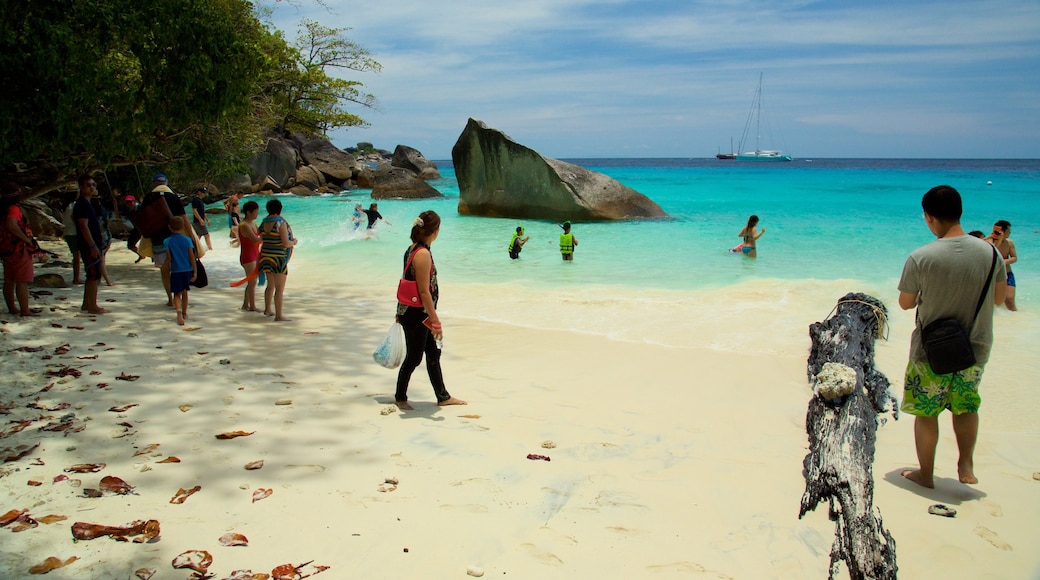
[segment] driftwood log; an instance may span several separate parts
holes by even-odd
[[[872,473],[877,428],[887,420],[885,414],[890,410],[897,419],[896,401],[888,392],[889,380],[874,367],[874,347],[876,338],[885,336],[887,310],[882,302],[866,294],[850,293],[839,300],[833,315],[825,321],[812,324],[809,330],[812,346],[807,366],[808,378],[814,389],[814,395],[808,405],[806,425],[809,441],[809,451],[803,462],[806,487],[802,497],[799,519],[825,499],[829,502],[829,517],[835,521],[835,538],[830,555],[830,578],[835,578],[841,561],[845,561],[852,579],[897,578],[896,545],[889,531],[883,528],[880,511],[873,507],[874,483]]]

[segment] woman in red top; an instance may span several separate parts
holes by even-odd
[[[3,284],[3,294],[8,310],[13,314],[19,314],[24,317],[37,315],[29,309],[28,283],[32,282],[34,278],[33,261],[34,245],[28,221],[17,202],[21,192],[20,186],[13,182],[4,182],[0,190],[0,206],[3,223],[1,227],[6,229],[3,233],[9,243],[10,253],[5,253],[2,259],[4,269]],[[15,306],[16,294],[19,310]]]
[[[244,293],[244,298],[242,310],[249,311],[262,312],[255,306],[255,293],[257,285],[257,277],[252,275],[257,266],[257,262],[260,251],[260,238],[257,225],[255,221],[259,213],[259,204],[254,201],[248,201],[243,206],[245,217],[238,225],[238,238],[240,246],[240,262],[244,269],[248,280]]]

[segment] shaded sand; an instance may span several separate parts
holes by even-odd
[[[473,566],[493,578],[819,578],[825,576],[834,529],[823,508],[798,521],[805,439],[807,324],[825,316],[839,295],[829,298],[788,334],[772,333],[745,349],[718,347],[733,340],[733,325],[757,329],[763,309],[734,310],[716,325],[689,323],[703,345],[666,346],[465,318],[467,310],[446,288],[444,369],[449,389],[469,406],[438,408],[421,366],[409,391],[415,411],[401,412],[392,406],[395,373],[375,365],[369,356],[390,321],[386,300],[369,292],[296,287],[290,273],[284,325],[240,309],[241,293],[224,289],[219,266],[230,250],[217,249],[207,261],[212,288],[192,290],[188,324],[179,328],[158,287],[158,272],[122,249],[110,254],[110,274],[119,285],[100,289],[100,303],[112,313],[94,317],[79,313],[81,286],[37,298],[43,316],[29,321],[3,315],[0,432],[29,420],[27,428],[0,440],[0,448],[39,444],[27,457],[0,465],[0,513],[27,508],[34,518],[56,513],[68,519],[16,533],[0,528],[0,577],[21,578],[48,556],[79,558],[49,578],[130,578],[140,567],[157,569],[156,578],[187,578],[190,572],[171,568],[172,558],[189,549],[207,550],[217,579],[242,568],[267,573],[283,563],[331,566],[317,578],[461,578]],[[889,422],[879,431],[875,503],[896,540],[901,576],[1022,578],[1037,575],[1036,537],[1040,537],[1040,480],[1040,441],[1035,420],[1000,421],[1004,414],[1036,418],[1036,397],[1015,350],[998,353],[986,380],[1003,394],[984,405],[976,469],[982,483],[971,487],[956,483],[955,449],[947,418],[941,424],[936,490],[917,489],[898,474],[915,463],[909,417]],[[161,540],[149,544],[119,543],[107,537],[73,543],[69,528],[76,521],[120,526],[139,519],[160,521]],[[892,341],[878,346],[878,365],[900,389],[911,315],[893,315]],[[135,488],[131,496],[82,497],[106,475],[120,477]],[[470,288],[459,290],[477,313],[499,298]],[[217,540],[230,531],[248,537],[248,547],[222,547]],[[62,470],[81,463],[106,463],[98,473],[67,474]],[[69,413],[74,433],[39,430]],[[934,502],[958,509],[953,520],[926,513]],[[179,489],[202,488],[179,505],[169,503]],[[47,377],[45,373],[73,367],[81,376]],[[238,430],[253,434],[223,441],[215,435]],[[81,481],[81,486],[53,480],[62,474]],[[259,489],[272,490],[264,500],[251,501]],[[552,461],[528,460],[527,454],[546,455]],[[246,471],[245,464],[259,460],[263,468]]]

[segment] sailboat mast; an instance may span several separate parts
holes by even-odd
[[[755,150],[756,152],[760,151],[760,129],[761,107],[761,96],[763,77],[763,73],[760,72],[760,79],[756,93],[756,143]]]

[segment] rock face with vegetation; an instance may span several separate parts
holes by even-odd
[[[471,118],[451,152],[460,191],[459,213],[484,216],[555,220],[600,221],[667,217],[666,213],[651,199],[609,177],[572,164],[544,157],[535,151],[517,143],[499,130],[488,128],[483,122]]]

